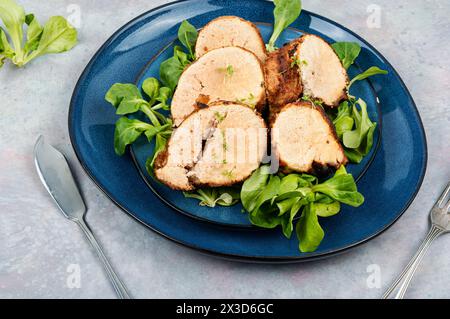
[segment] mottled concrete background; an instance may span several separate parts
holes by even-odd
[[[92,55],[113,32],[132,18],[164,2],[152,0],[63,0],[39,1],[19,0],[29,12],[33,12],[42,20],[57,14],[68,16],[71,3],[78,5],[81,11],[80,43],[70,53],[43,57],[23,69],[15,69],[7,64],[0,73],[0,298],[115,298],[114,293],[98,260],[76,225],[64,220],[40,183],[32,163],[32,150],[36,137],[40,134],[67,154],[78,178],[90,209],[87,219],[104,247],[108,256],[135,297],[144,298],[174,297],[179,298],[258,298],[378,298],[413,254],[427,231],[427,212],[450,177],[450,3],[446,0],[413,0],[408,1],[368,0],[359,1],[341,0],[303,0],[305,8],[330,18],[357,32],[386,56],[400,73],[418,105],[428,137],[429,159],[427,173],[420,192],[408,211],[396,224],[381,236],[343,255],[314,263],[278,266],[242,264],[215,259],[173,244],[137,223],[112,204],[91,182],[77,163],[69,142],[67,127],[67,113],[71,94],[77,79]],[[438,239],[426,257],[408,292],[408,298],[432,297],[450,297],[450,235]],[[79,265],[81,273],[81,288],[71,288],[66,284],[73,264]],[[381,288],[370,288],[368,265],[379,265],[381,277]],[[380,28],[368,28],[367,20],[373,8],[381,10]]]

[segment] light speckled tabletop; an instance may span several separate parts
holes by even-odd
[[[43,1],[19,0],[29,12],[33,12],[42,20],[56,14],[68,16],[80,9],[79,44],[70,53],[43,57],[23,69],[16,69],[7,64],[0,72],[0,229],[0,298],[114,298],[115,294],[98,260],[76,225],[63,219],[38,179],[32,159],[32,148],[38,135],[42,134],[69,157],[89,207],[88,221],[104,247],[108,256],[135,298],[149,298],[378,298],[414,253],[428,228],[428,211],[450,177],[450,45],[450,2],[446,0],[412,0],[408,1],[368,0],[359,1],[341,0],[304,1],[304,8],[332,19],[355,31],[372,44],[393,64],[410,90],[420,111],[428,139],[429,157],[427,171],[421,190],[409,209],[394,226],[377,238],[345,254],[318,262],[280,266],[235,263],[208,257],[170,242],[149,230],[125,214],[103,195],[81,169],[71,148],[67,128],[68,105],[76,80],[93,54],[112,33],[135,16],[165,2],[161,0],[95,0],[52,0]],[[413,298],[450,298],[450,236],[442,236],[431,248],[413,281],[407,296]],[[71,276],[79,270],[81,282],[74,285]],[[379,286],[375,276],[380,273]]]

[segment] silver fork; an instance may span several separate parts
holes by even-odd
[[[428,248],[435,239],[442,234],[450,231],[450,217],[449,213],[450,205],[450,198],[444,203],[450,192],[450,181],[446,188],[430,212],[431,227],[426,237],[419,248],[417,252],[413,257],[400,275],[389,289],[385,293],[382,298],[386,299],[392,295],[396,290],[395,299],[403,299],[411,280]]]

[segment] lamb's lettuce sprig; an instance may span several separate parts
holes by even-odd
[[[211,208],[215,207],[216,205],[225,206],[230,206],[234,205],[238,203],[240,198],[240,194],[239,189],[232,187],[223,187],[213,188],[212,187],[199,189],[191,192],[182,192],[186,198],[193,198],[199,200],[199,206],[207,206]]]
[[[340,59],[345,69],[348,69],[355,61],[359,55],[361,51],[361,47],[358,43],[354,42],[337,42],[332,44],[334,50]],[[360,74],[354,77],[349,83],[347,87],[348,91],[355,82],[363,80],[371,76],[382,74],[388,74],[388,71],[379,68],[375,66],[372,66]]]
[[[366,103],[361,99],[351,99],[341,103],[338,109],[338,115],[333,121],[336,128],[336,132],[344,147],[344,152],[349,160],[354,163],[360,163],[365,156],[369,153],[373,145],[373,137],[377,124],[377,123],[371,121],[368,115]]]
[[[324,233],[319,223],[319,217],[330,217],[340,212],[341,203],[356,207],[363,204],[364,198],[357,190],[356,184],[351,174],[347,173],[344,166],[337,170],[333,177],[322,183],[314,176],[306,174],[291,174],[285,175],[279,174],[275,175],[269,174],[269,165],[263,165],[252,174],[244,183],[241,190],[241,202],[248,213],[249,219],[253,225],[264,228],[274,228],[280,226],[285,237],[290,238],[295,228],[299,243],[299,249],[303,252],[312,252],[317,248],[324,237]],[[298,221],[294,229],[294,218],[300,215]]]
[[[127,146],[135,142],[141,135],[145,135],[151,144],[154,140],[155,145],[154,152],[147,160],[146,165],[149,174],[153,175],[153,165],[157,155],[164,150],[167,143],[172,133],[172,120],[160,110],[166,111],[170,110],[170,101],[181,74],[188,65],[195,60],[194,51],[195,43],[198,35],[196,29],[187,21],[183,21],[178,31],[178,37],[180,42],[188,50],[187,54],[182,47],[177,45],[174,47],[173,56],[161,63],[160,70],[160,76],[161,82],[157,79],[153,77],[145,79],[142,85],[142,90],[145,94],[145,98],[141,93],[139,89],[136,85],[128,83],[117,83],[111,86],[105,96],[106,101],[112,104],[116,109],[116,114],[122,115],[116,123],[114,138],[114,148],[117,155],[124,155]],[[135,118],[131,119],[126,116],[141,112],[146,115],[147,121],[143,121]]]
[[[299,17],[301,13],[302,5],[301,0],[274,0],[275,7],[273,12],[274,16],[274,29],[268,44],[266,46],[267,51],[270,52],[275,51],[277,48],[275,44],[277,39],[286,28],[290,25]]]
[[[116,108],[116,114],[125,116],[120,117],[116,123],[114,137],[114,148],[117,155],[123,155],[127,146],[133,143],[144,133],[150,143],[155,139],[157,146],[150,160],[152,165],[157,154],[164,148],[166,143],[172,132],[172,121],[157,110],[168,108],[168,102],[170,89],[161,86],[158,80],[154,78],[148,78],[143,82],[142,89],[147,97],[145,98],[134,84],[124,83],[117,83],[112,86],[105,95],[105,99]],[[149,121],[144,121],[136,119],[129,119],[126,115],[130,115],[138,112],[143,112]]]
[[[357,98],[349,94],[349,99],[341,103],[338,108],[336,113],[329,113],[335,127],[337,135],[344,147],[345,154],[350,161],[354,163],[360,163],[364,157],[369,153],[373,145],[373,138],[377,124],[376,122],[371,121],[367,111],[367,105],[361,98]],[[331,45],[340,59],[344,67],[347,69],[353,64],[361,51],[361,47],[358,43],[350,42],[338,42]],[[378,74],[386,74],[389,72],[374,66],[369,68],[365,71],[355,76],[349,83],[347,89],[349,91],[353,84],[357,82]]]
[[[185,52],[181,46],[175,46],[174,49],[173,56],[160,64],[160,78],[162,83],[173,91],[177,85],[180,77],[185,68],[195,60],[195,54],[194,50],[198,35],[197,29],[186,20],[182,22],[178,31],[178,39],[181,43],[188,51],[188,53]]]
[[[340,59],[345,69],[347,69],[353,64],[355,60],[359,55],[361,51],[361,48],[359,44],[354,42],[337,42],[331,45]]]
[[[382,74],[380,75],[384,75],[388,74],[388,71],[384,70],[381,69],[375,66],[372,66],[363,72],[355,76],[350,82],[347,88],[349,90],[350,88],[355,82],[363,80],[371,76],[377,75]]]
[[[5,29],[0,27],[0,68],[8,58],[15,66],[21,67],[40,56],[51,53],[59,53],[67,51],[73,48],[77,42],[77,31],[63,16],[53,16],[42,26],[38,21],[34,14],[25,14],[25,10],[13,0],[0,0],[0,18],[3,22]],[[24,25],[28,26],[24,37]]]

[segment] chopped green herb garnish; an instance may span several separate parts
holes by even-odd
[[[222,175],[230,179],[233,179],[234,178],[233,171],[234,170],[226,170],[222,172]]]
[[[221,131],[223,142],[223,150],[226,152],[228,150],[228,146],[226,140],[226,135],[225,130],[222,129]]]
[[[239,99],[236,99],[237,102],[243,103],[248,105],[249,106],[254,107],[256,103],[254,94],[252,93],[250,93],[248,97]]]
[[[323,101],[318,100],[306,95],[305,95],[300,98],[304,101],[307,101],[312,103],[316,106],[322,106]]]
[[[223,121],[225,119],[226,115],[223,115],[216,111],[214,114],[215,117],[219,123]]]
[[[301,67],[302,65],[307,66],[308,64],[306,60],[300,60],[299,58],[295,57],[294,57],[291,62],[291,68],[295,67],[293,66]]]
[[[223,72],[225,72],[226,76],[231,78],[234,73],[234,69],[232,65],[228,64],[225,68],[218,68],[218,71]]]
[[[226,72],[229,77],[231,77],[234,73],[234,69],[232,65],[227,65]]]

